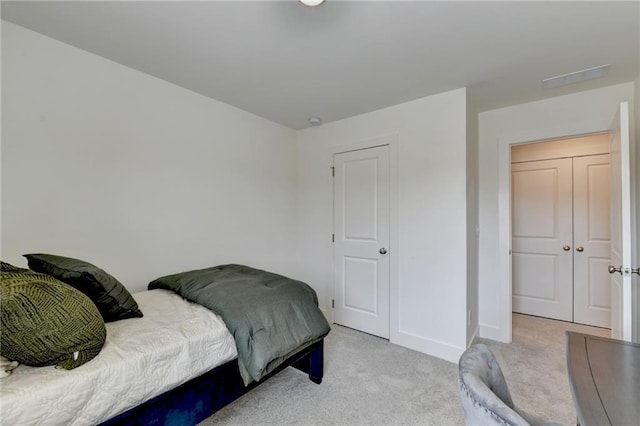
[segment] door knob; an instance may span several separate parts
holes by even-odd
[[[576,248],[576,251],[579,252],[583,252],[584,250],[585,249],[581,246],[580,246]]]
[[[609,265],[608,270],[608,271],[610,274],[614,274],[616,272],[620,273],[622,276],[622,266],[621,266],[618,268],[614,267],[613,265]]]
[[[631,271],[632,275],[634,273],[640,276],[640,267],[633,269],[632,267]]]
[[[381,248],[379,251],[379,253],[383,255],[387,253],[387,250],[385,248]]]
[[[568,245],[564,245],[566,246],[563,246],[563,249],[564,251],[568,251],[572,248]]]

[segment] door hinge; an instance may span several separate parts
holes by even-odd
[[[332,242],[335,242],[335,234],[332,234]]]
[[[336,300],[332,299],[332,308],[335,308],[335,301]]]
[[[332,166],[331,168],[331,172],[333,177],[335,176],[335,167]]]

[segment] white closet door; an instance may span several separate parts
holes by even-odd
[[[607,328],[611,327],[611,299],[610,278],[607,268],[609,264],[610,248],[610,177],[609,154],[573,158],[574,177],[573,181],[574,189],[574,322]]]
[[[572,203],[572,159],[559,159],[512,164],[512,255],[513,311],[521,313],[569,321],[573,318],[573,282],[572,237],[573,232]]]
[[[390,254],[389,239],[389,146],[371,148],[334,155],[335,176],[334,181],[334,225],[335,229],[334,262],[335,295],[334,322],[384,338],[389,338],[389,258]]]

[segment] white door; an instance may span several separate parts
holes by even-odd
[[[572,240],[573,236],[572,187],[572,159],[561,159],[512,164],[512,252],[513,312],[536,315],[572,322],[573,314],[573,289],[571,284],[573,277]]]
[[[388,145],[337,154],[334,157],[334,280],[335,284],[334,299],[334,321],[339,324],[385,338],[389,338],[389,219],[389,162]]]
[[[608,154],[577,157],[573,158],[574,242],[573,252],[574,260],[574,322],[606,328],[611,327],[611,298],[610,279],[607,269],[609,264],[610,246],[610,163]]]
[[[631,192],[629,140],[629,119],[628,102],[622,102],[612,124],[610,153],[611,157],[611,250],[610,254],[611,292],[612,305],[611,314],[611,333],[613,338],[631,341],[633,331],[632,312],[631,247]]]

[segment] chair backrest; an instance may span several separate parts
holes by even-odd
[[[461,356],[459,362],[459,382],[465,421],[466,425],[528,425],[529,423],[516,411],[502,371],[493,354],[486,345],[480,343],[471,346]]]

